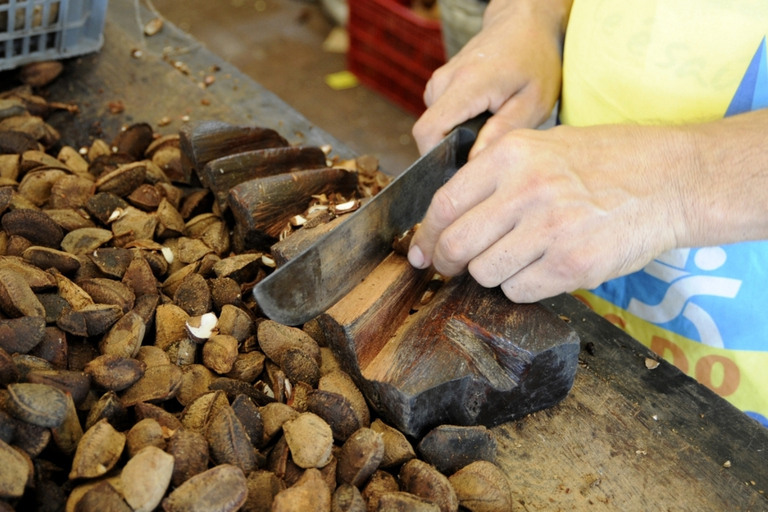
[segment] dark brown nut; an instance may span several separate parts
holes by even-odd
[[[66,369],[68,362],[68,346],[66,336],[64,332],[56,327],[46,327],[43,338],[30,352],[30,354],[48,361],[56,369]]]
[[[57,326],[63,330],[77,336],[96,336],[104,333],[108,330],[120,319],[124,316],[121,307],[107,304],[92,304],[78,310],[64,310],[57,321]]]
[[[91,377],[94,384],[108,390],[121,391],[127,388],[133,384],[143,376],[146,369],[145,363],[132,358],[109,354],[105,354],[94,359],[87,364],[84,369],[85,374]]]
[[[127,154],[137,160],[143,158],[146,150],[153,141],[153,128],[147,123],[135,123],[120,131],[110,145],[117,150],[117,152]]]
[[[318,319],[312,319],[304,324],[301,329],[308,334],[317,342],[318,346],[323,347],[327,347],[327,341],[324,333],[317,320]]]
[[[229,402],[223,391],[213,391],[202,395],[197,398],[185,407],[181,416],[181,423],[188,430],[205,435],[209,423],[216,415],[221,408],[229,406]]]
[[[223,222],[217,222],[207,227],[200,236],[202,241],[207,245],[212,248],[215,254],[223,258],[229,251],[231,246],[231,241],[227,225]]]
[[[38,246],[31,246],[23,252],[22,256],[24,260],[42,269],[55,268],[63,274],[70,274],[76,272],[80,267],[80,260],[69,253],[49,248]]]
[[[14,419],[15,431],[15,436],[13,440],[14,447],[21,450],[31,458],[36,458],[45,450],[49,443],[52,436],[50,429],[22,421]]]
[[[257,276],[262,263],[262,253],[247,253],[233,256],[223,259],[215,265],[213,270],[218,278],[228,277],[241,284],[253,281]]]
[[[121,473],[121,486],[122,494],[126,501],[135,512],[150,512],[156,509],[166,492],[171,480],[175,458],[154,446],[147,446],[140,451],[127,462]]]
[[[88,257],[94,262],[101,272],[115,279],[122,279],[129,265],[133,259],[133,255],[130,250],[122,248],[107,247],[97,249],[88,254]]]
[[[6,350],[9,354],[20,353],[27,353],[41,341],[45,334],[45,318],[37,316],[35,317],[23,317],[16,319],[0,320],[0,348]]]
[[[326,373],[321,377],[318,386],[318,390],[333,392],[341,395],[347,399],[355,412],[362,427],[368,427],[370,424],[370,413],[365,398],[355,384],[351,377],[345,372],[340,370]]]
[[[158,295],[158,283],[148,262],[142,258],[135,258],[130,263],[122,279],[122,282],[132,288],[137,299],[144,295]]]
[[[315,359],[301,348],[294,347],[286,350],[282,353],[279,363],[287,378],[293,383],[304,382],[313,387],[316,386],[320,378],[320,372],[319,367]]]
[[[307,410],[323,418],[331,427],[334,439],[342,443],[364,426],[360,422],[358,416],[347,399],[339,394],[328,391],[312,390],[307,397]]]
[[[104,336],[99,344],[99,350],[101,354],[106,355],[125,358],[131,358],[136,356],[140,348],[146,332],[146,327],[143,319],[135,311],[130,311],[118,320]]]
[[[56,224],[50,217],[43,212],[26,209],[17,209],[3,214],[1,225],[8,235],[18,235],[24,237],[35,245],[46,246],[44,247],[58,248],[64,237],[64,233],[61,227]]]
[[[162,199],[158,207],[156,215],[158,220],[157,231],[157,239],[164,240],[168,238],[175,238],[185,235],[185,222],[181,215],[167,199]]]
[[[132,512],[131,507],[125,502],[123,498],[113,485],[119,483],[103,480],[95,483],[82,490],[83,493],[79,500],[76,496],[74,490],[68,502],[75,501],[74,512]]]
[[[218,377],[209,387],[210,390],[220,390],[224,392],[229,400],[234,400],[238,395],[243,394],[249,397],[257,405],[262,406],[274,402],[274,398],[260,390],[255,386],[243,381],[224,377]]]
[[[16,383],[7,385],[8,395],[4,408],[9,414],[18,419],[34,425],[47,428],[60,426],[67,414],[67,396],[60,390],[50,385],[31,383]]]
[[[473,512],[501,512],[513,509],[513,498],[507,477],[500,468],[490,462],[481,460],[474,462],[459,470],[448,478],[455,491],[461,506]]]
[[[150,213],[146,213],[133,207],[128,206],[111,225],[112,231],[114,237],[113,244],[117,247],[122,247],[133,241],[143,239],[152,239],[158,222],[156,215]]]
[[[202,365],[198,364],[190,364],[182,367],[182,381],[178,392],[176,398],[182,406],[186,406],[199,396],[209,391],[209,387],[216,377],[209,369]]]
[[[286,421],[283,425],[283,430],[286,442],[291,452],[291,456],[294,463],[301,468],[321,468],[328,464],[332,456],[333,438],[330,426],[322,418],[312,413],[308,412],[302,414],[291,420]]]
[[[232,403],[231,407],[243,426],[252,444],[257,447],[260,446],[263,438],[263,421],[257,406],[253,402],[252,400],[245,395],[238,395]]]
[[[206,430],[206,438],[208,442],[212,458],[218,464],[231,464],[240,468],[246,474],[256,469],[256,461],[254,449],[244,427],[230,406],[226,405],[220,408],[212,418]]]
[[[163,293],[172,298],[186,277],[197,272],[199,268],[199,261],[185,266],[175,271],[171,268],[172,273],[169,276],[162,284]]]
[[[33,371],[40,370],[52,370],[53,368],[49,362],[38,357],[27,354],[12,354],[11,357],[18,370],[20,380],[22,381],[26,380],[28,374]]]
[[[290,451],[285,440],[284,436],[280,436],[277,441],[269,452],[265,468],[272,472],[289,486],[286,480],[286,478],[290,470]]]
[[[249,383],[252,382],[261,374],[264,367],[265,357],[262,353],[255,351],[245,353],[238,353],[232,368],[226,375],[227,377]]]
[[[177,417],[158,406],[148,403],[142,403],[144,402],[136,404],[135,411],[137,421],[147,418],[150,418],[155,420],[165,429],[169,431],[175,431],[182,428],[182,424]]]
[[[0,268],[0,309],[9,316],[15,318],[25,316],[35,316],[45,318],[45,310],[43,306],[37,298],[31,288],[24,280],[23,276],[11,269],[4,268]]]
[[[176,249],[175,253],[180,262],[190,264],[202,259],[207,254],[213,254],[213,250],[209,247],[201,240],[197,238],[188,238],[183,236],[176,239]]]
[[[153,211],[157,209],[163,197],[162,192],[155,186],[148,183],[144,183],[132,191],[126,198],[129,203],[137,208],[146,211]]]
[[[26,380],[30,383],[49,385],[71,395],[75,404],[79,406],[85,399],[90,388],[90,379],[87,375],[80,371],[60,370],[51,369],[49,370],[34,370],[29,372],[26,376]]]
[[[401,467],[399,477],[403,490],[433,502],[438,505],[441,512],[457,512],[459,506],[458,499],[454,490],[447,478],[434,467],[418,459],[412,459]]]
[[[359,487],[368,479],[379,466],[384,452],[384,445],[381,435],[368,428],[362,428],[355,433],[345,442],[340,451],[337,474],[338,483],[347,483]]]
[[[35,62],[22,66],[19,72],[19,80],[25,84],[35,88],[41,88],[53,82],[60,74],[63,70],[64,66],[60,61],[53,60]]]
[[[299,510],[309,512],[325,512],[330,510],[331,504],[331,492],[320,473],[317,469],[311,468],[306,470],[299,480],[291,487],[277,494],[274,499],[272,506],[272,512],[290,512]]]
[[[121,198],[111,193],[98,193],[90,197],[86,205],[86,210],[102,224],[106,225],[110,223],[110,219],[114,220],[114,216],[128,208],[129,204]]]
[[[248,491],[245,477],[241,469],[235,466],[223,464],[192,477],[173,491],[162,503],[163,511],[168,512],[235,512],[246,502]]]
[[[124,406],[129,407],[135,405],[140,402],[160,402],[174,398],[180,386],[182,373],[180,368],[173,364],[162,366],[157,366],[147,369],[142,377],[125,391],[121,398]]]
[[[87,430],[103,419],[107,420],[111,425],[121,428],[127,423],[128,416],[128,412],[114,391],[109,391],[101,396],[90,409],[84,427]]]
[[[209,280],[209,286],[211,290],[211,295],[215,311],[222,311],[225,305],[234,305],[242,303],[242,298],[240,286],[237,282],[230,278],[215,278]]]
[[[110,193],[120,197],[127,196],[143,182],[146,174],[146,165],[142,162],[135,162],[133,163],[121,165],[114,170],[105,173],[99,176],[94,185],[98,193]]]
[[[140,451],[148,446],[153,446],[163,450],[166,445],[163,428],[158,421],[152,418],[145,418],[133,425],[126,435],[126,449],[129,457],[133,457]]]
[[[427,462],[435,466],[441,473],[450,474],[471,463],[480,460],[494,462],[497,448],[496,441],[492,431],[483,426],[466,426],[442,425],[435,428],[424,437],[417,447],[420,455]]]
[[[384,493],[400,491],[399,485],[395,477],[391,474],[385,471],[377,470],[372,475],[362,491],[362,496],[367,505],[367,510],[377,511],[380,498]]]
[[[381,463],[381,468],[388,468],[398,466],[416,457],[416,455],[412,445],[402,433],[396,429],[387,425],[380,419],[376,419],[371,425],[371,429],[381,434],[384,444],[384,454]]]
[[[55,324],[58,319],[64,311],[65,309],[70,308],[69,304],[57,293],[39,293],[35,295],[43,306],[46,312],[45,322]],[[58,331],[64,334],[59,328]]]
[[[341,484],[333,493],[331,505],[331,512],[366,512],[366,504],[359,490],[355,487],[349,484]]]
[[[202,434],[188,430],[184,428],[178,428],[168,441],[167,452],[174,457],[175,461],[172,476],[172,483],[176,488],[192,477],[205,471],[207,468],[209,460],[209,451],[207,442]]]
[[[55,209],[72,209],[84,207],[88,200],[94,194],[92,177],[88,174],[83,175],[66,175],[56,180],[51,189],[48,206]]]
[[[434,503],[428,500],[407,492],[389,492],[381,495],[376,512],[440,512],[440,507]]]
[[[273,472],[262,470],[257,470],[249,474],[246,482],[248,490],[248,496],[247,500],[241,509],[244,512],[271,512],[272,503],[275,496],[286,487],[281,481]]]
[[[12,256],[21,257],[24,251],[33,246],[32,242],[20,236],[16,235],[12,235],[7,238],[7,242],[5,252],[7,255]]]
[[[94,478],[105,474],[116,464],[122,453],[125,443],[125,435],[117,431],[108,423],[106,419],[102,419],[85,432],[77,448],[69,475],[69,479],[84,478]]]
[[[24,493],[27,483],[31,476],[29,467],[27,461],[23,455],[0,439],[0,465],[3,469],[0,473],[0,497],[5,498],[16,498],[21,497]]]
[[[260,346],[263,352],[272,360],[276,362],[280,361],[283,353],[290,348],[298,348],[303,350],[320,365],[320,349],[316,342],[308,335],[300,329],[283,325],[271,320],[265,320],[258,324],[257,334]]]
[[[0,347],[0,386],[4,387],[11,383],[18,381],[19,377],[19,372],[17,367],[10,354]],[[3,439],[2,435],[0,435],[0,439]]]
[[[67,394],[67,412],[64,420],[60,426],[51,429],[51,433],[54,441],[61,451],[69,455],[74,453],[83,435],[83,431],[74,402],[71,396]]]
[[[202,351],[203,361],[204,365],[219,374],[226,374],[231,370],[238,355],[238,343],[237,339],[229,335],[220,334],[211,337],[203,346]]]
[[[82,228],[71,231],[64,236],[61,242],[61,248],[68,253],[76,255],[88,255],[103,245],[113,239],[113,233],[105,229],[95,228]]]
[[[127,313],[133,308],[135,300],[135,295],[132,289],[119,281],[113,279],[97,278],[78,281],[78,284],[84,291],[90,295],[94,302],[102,304],[110,304],[119,306],[123,313]]]
[[[221,307],[221,313],[219,317],[219,333],[234,336],[240,344],[246,339],[256,333],[254,328],[253,321],[249,315],[242,309],[232,305],[226,304]]]
[[[187,275],[175,290],[173,295],[174,303],[180,307],[191,316],[200,316],[212,310],[212,304],[210,292],[204,278],[200,274],[194,273]]]

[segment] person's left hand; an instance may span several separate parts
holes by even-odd
[[[415,233],[408,256],[411,264],[420,269],[433,264],[437,271],[451,277],[466,270],[484,287],[500,286],[506,295],[515,302],[531,302],[581,288],[592,288],[609,279],[637,270],[661,253],[677,246],[688,230],[685,205],[690,199],[682,182],[692,174],[695,164],[685,151],[685,134],[672,128],[621,126],[578,128],[561,126],[547,131],[521,130],[510,132],[478,154],[437,192],[420,227]]]

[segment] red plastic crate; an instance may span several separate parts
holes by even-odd
[[[382,94],[408,111],[418,116],[425,110],[423,95],[426,84],[435,69],[445,63],[445,53],[439,21],[423,18],[407,7],[409,0],[349,0],[349,16],[347,26],[350,44],[347,56],[347,68],[356,75],[360,82]]]

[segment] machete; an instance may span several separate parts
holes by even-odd
[[[269,318],[285,325],[299,325],[323,313],[361,282],[391,251],[393,239],[422,220],[435,193],[467,160],[467,156],[476,139],[478,131],[489,117],[490,113],[485,113],[460,125],[431,150],[421,157],[368,202],[337,227],[257,284],[253,291],[257,304]]]

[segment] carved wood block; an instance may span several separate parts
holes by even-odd
[[[557,316],[538,304],[521,305],[510,302],[499,289],[485,289],[466,275],[452,279],[440,289],[429,304],[411,314],[411,307],[420,296],[430,274],[412,269],[404,257],[392,254],[367,278],[335,306],[318,318],[329,342],[374,409],[407,435],[418,437],[439,424],[493,426],[556,404],[568,394],[575,377],[579,347],[578,335]]]

